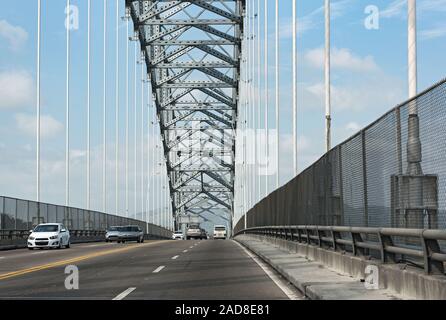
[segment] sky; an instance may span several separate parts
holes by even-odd
[[[407,82],[407,8],[405,0],[332,0],[332,63],[333,145],[338,144],[408,97]],[[0,177],[0,195],[34,200],[36,196],[35,134],[36,100],[36,0],[0,1]],[[42,62],[41,66],[42,104],[42,201],[59,204],[65,204],[65,58],[65,0],[42,0]],[[323,61],[324,27],[322,0],[301,0],[297,2],[298,20],[298,153],[299,171],[303,170],[324,154],[324,78]],[[71,137],[70,154],[70,206],[86,208],[86,180],[87,22],[86,0],[71,0],[79,10],[79,29],[72,31],[70,106],[71,110],[70,133]],[[446,76],[446,0],[418,0],[418,71],[420,92]],[[92,114],[92,151],[91,208],[97,210],[102,210],[101,186],[102,178],[102,63],[103,1],[92,0],[92,94],[91,98]],[[291,56],[292,29],[291,24],[291,0],[281,0],[279,9],[280,45],[280,183],[284,184],[293,177],[292,158]],[[115,43],[114,37],[116,8],[116,1],[108,1],[107,55],[107,100],[109,105],[107,144],[107,207],[114,211],[114,166]],[[268,69],[271,127],[274,119],[274,1],[268,1],[269,18],[269,63]],[[141,105],[141,66],[137,64],[137,87],[133,84],[135,63],[134,43],[130,43],[130,101],[134,106],[133,93],[136,89],[136,106]],[[153,155],[159,155],[159,150],[152,148],[149,152],[154,173],[160,173],[154,181],[151,201],[156,208],[163,205],[154,201],[162,190],[162,171],[153,159]],[[369,15],[365,9],[374,5],[379,11],[379,29],[367,29],[364,22]],[[140,212],[142,205],[137,181],[135,210],[134,178],[130,177],[130,211]],[[125,56],[125,23],[120,20],[120,57]],[[119,90],[121,105],[125,105],[125,82],[121,78]],[[136,111],[137,133],[141,130],[142,115],[139,106]],[[131,131],[131,156],[130,167],[133,168],[134,134]],[[119,163],[121,173],[124,167],[124,158],[121,152]],[[120,123],[120,140],[124,138],[124,126]],[[156,135],[150,134],[151,146],[158,139]],[[119,72],[125,75],[125,64],[120,63]],[[119,10],[123,15],[124,1],[119,1]],[[122,192],[125,185],[122,177],[118,186]],[[268,187],[271,192],[275,180],[270,178]],[[120,197],[120,212],[126,199]],[[264,80],[266,75],[262,71],[260,78]],[[124,107],[119,116],[124,119]],[[266,88],[262,85],[259,90],[263,93]],[[141,142],[138,134],[138,148]]]

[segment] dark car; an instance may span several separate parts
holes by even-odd
[[[205,229],[201,229],[201,240],[206,240],[208,239],[208,235]]]
[[[119,234],[118,243],[122,242],[123,243],[127,241],[135,241],[139,243],[143,243],[144,241],[144,234],[140,227],[138,226],[125,226],[121,228],[120,227]]]

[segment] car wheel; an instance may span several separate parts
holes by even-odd
[[[70,241],[69,239],[65,247],[66,248],[68,248],[66,249],[70,248]]]
[[[33,248],[29,247],[28,248],[29,250],[33,250]]]
[[[141,238],[141,243],[144,243],[144,238]]]

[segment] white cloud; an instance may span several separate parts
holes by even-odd
[[[324,21],[323,17],[324,15],[324,6],[321,6],[316,9],[312,11],[308,14],[297,19],[297,30],[298,34],[302,34],[306,32],[317,28],[322,25],[323,25]],[[342,1],[332,2],[331,5],[331,19],[333,20],[343,16],[349,7],[350,7],[354,0],[340,0]],[[291,38],[292,36],[293,29],[292,23],[290,19],[280,19],[280,36],[282,39]]]
[[[362,129],[361,125],[356,122],[349,122],[345,127],[346,130],[354,133],[357,132]]]
[[[53,136],[57,134],[62,131],[63,127],[64,127],[62,123],[55,119],[51,116],[47,115],[41,115],[41,136],[42,138]],[[37,124],[35,115],[31,115],[25,114],[20,113],[15,115],[16,123],[18,129],[25,134],[34,136],[36,133]]]
[[[379,69],[373,57],[374,56],[369,56],[361,57],[351,52],[351,50],[347,48],[333,48],[331,54],[331,64],[332,68],[340,69],[358,72],[368,72],[375,71]],[[308,63],[314,67],[320,68],[324,68],[324,48],[317,48],[307,51],[305,54],[305,59]]]
[[[18,108],[28,106],[34,101],[34,91],[35,93],[34,82],[32,76],[27,72],[22,70],[16,71],[6,71],[0,72],[0,109],[14,108]]]
[[[370,78],[363,82],[357,83],[346,83],[331,86],[332,94],[332,104],[334,111],[346,111],[381,110],[381,112],[389,109],[404,98],[404,83],[384,74],[374,78]],[[325,88],[324,83],[320,82],[315,84],[309,85],[304,90],[316,100],[316,105],[323,106],[323,102],[325,95]],[[379,116],[379,111],[375,116]]]
[[[442,25],[444,26],[440,26],[433,28],[421,31],[420,34],[421,38],[427,40],[434,39],[446,36],[446,25]]]
[[[391,18],[399,16],[403,16],[405,12],[407,0],[395,0],[388,5],[385,10],[381,11],[380,16],[384,18]]]
[[[5,20],[0,20],[0,37],[5,38],[8,43],[10,49],[14,51],[18,51],[22,49],[28,38],[28,34],[22,27],[18,26],[14,26]]]

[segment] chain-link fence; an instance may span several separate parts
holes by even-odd
[[[412,99],[398,106],[361,131],[333,149],[291,181],[265,198],[247,213],[247,227],[287,225],[337,225],[371,227],[422,228],[446,228],[446,79]],[[244,216],[235,227],[236,232],[244,228]]]
[[[13,230],[22,231],[27,231],[39,224],[44,223],[63,223],[69,230],[90,231],[105,231],[108,227],[113,226],[138,225],[146,234],[157,237],[170,238],[172,233],[164,228],[138,220],[99,212],[80,209],[43,203],[6,197],[0,197],[0,231],[9,231]]]

